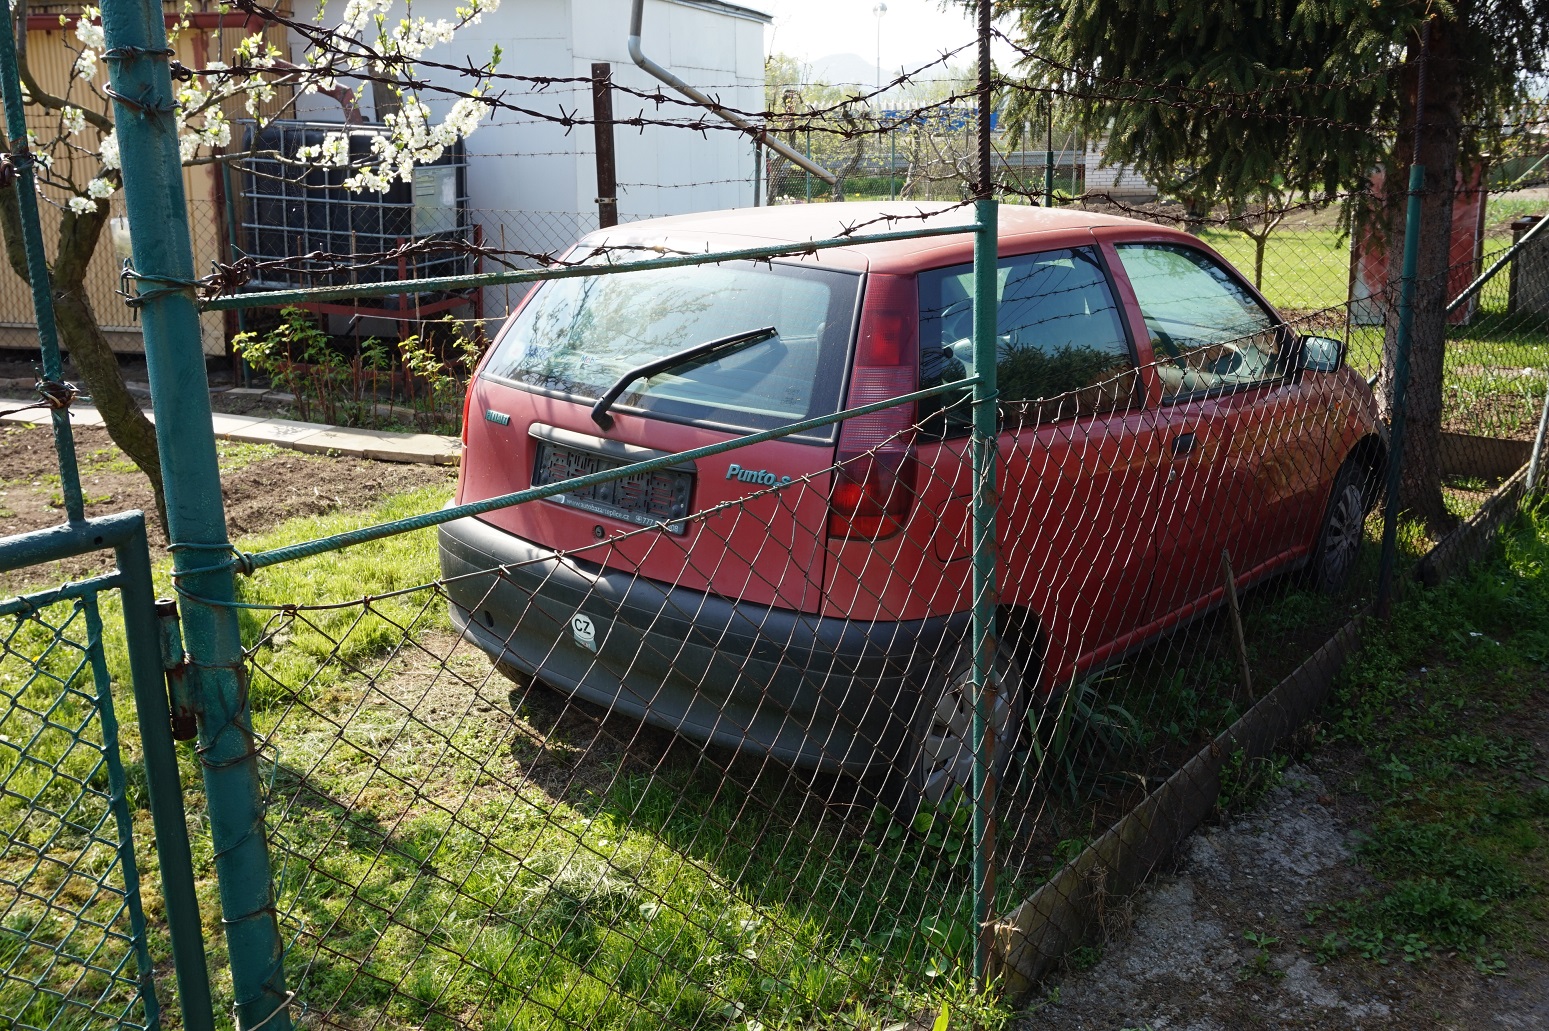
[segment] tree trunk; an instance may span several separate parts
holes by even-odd
[[[1424,109],[1418,112],[1419,132],[1418,158],[1425,170],[1422,188],[1420,234],[1407,389],[1404,397],[1405,423],[1399,501],[1402,510],[1423,520],[1432,534],[1444,533],[1453,523],[1442,498],[1441,442],[1444,358],[1453,203],[1462,117],[1453,23],[1437,18],[1432,20],[1425,68]],[[1384,416],[1391,418],[1405,231],[1405,213],[1416,122],[1416,97],[1421,51],[1418,34],[1406,58],[1400,108],[1401,130],[1385,174],[1383,216],[1386,226],[1389,302],[1381,381],[1381,404]]]
[[[51,274],[56,321],[61,345],[83,377],[87,391],[101,415],[110,438],[146,475],[153,489],[159,521],[166,528],[165,500],[155,431],[124,383],[116,357],[99,327],[85,290],[84,279],[108,215],[103,209],[82,216],[66,210],[61,220],[58,249]],[[18,275],[30,285],[30,271],[26,260],[19,205],[14,190],[0,191],[0,225],[9,262]]]

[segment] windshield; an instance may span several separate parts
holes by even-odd
[[[596,400],[627,372],[695,346],[763,326],[775,327],[776,335],[751,347],[734,348],[633,381],[612,408],[633,408],[678,421],[715,424],[735,429],[765,429],[837,411],[860,280],[856,273],[802,266],[743,262],[555,280],[544,283],[506,329],[484,374],[585,401]]]

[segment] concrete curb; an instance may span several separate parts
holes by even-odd
[[[405,433],[340,427],[261,416],[249,416],[215,413],[211,419],[217,439],[266,444],[303,452],[344,455],[379,461],[422,464],[455,465],[460,463],[461,443],[458,438],[424,433]],[[75,404],[70,407],[72,425],[101,428],[104,420],[91,405]],[[0,417],[0,421],[39,424],[46,424],[52,419],[48,409],[38,408]],[[26,404],[36,398],[0,398],[0,409]]]

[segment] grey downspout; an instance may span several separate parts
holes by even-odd
[[[788,160],[837,188],[839,184],[836,175],[773,137],[762,127],[729,110],[644,55],[641,45],[644,0],[633,0],[628,49],[633,62],[646,72],[721,118],[750,134],[753,138]]]

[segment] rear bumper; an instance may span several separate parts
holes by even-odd
[[[470,517],[443,525],[439,532],[440,563],[456,628],[493,658],[560,690],[699,740],[770,756],[794,766],[862,773],[902,762],[922,714],[920,701],[926,685],[943,683],[964,651],[968,613],[905,622],[851,621],[738,602],[566,557]],[[594,652],[572,626],[578,614],[591,622]]]

